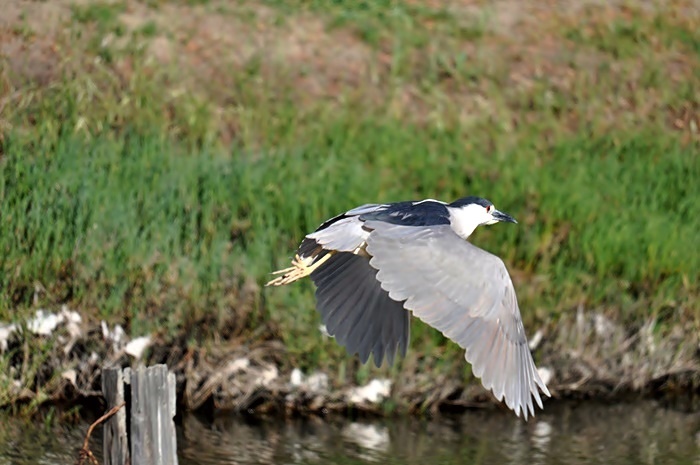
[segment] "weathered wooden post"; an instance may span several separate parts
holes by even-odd
[[[131,386],[130,404],[108,420],[104,430],[104,463],[108,465],[177,465],[176,441],[174,421],[176,406],[175,375],[168,372],[166,365],[156,365],[151,367],[140,367],[133,370],[126,368],[123,373],[120,368],[104,368],[102,384],[104,396],[110,408],[123,403],[125,382]],[[128,438],[126,428],[126,411],[129,411],[129,421],[130,429]]]
[[[105,422],[103,436],[104,465],[124,465],[129,463],[129,455],[126,422],[126,409],[120,408],[114,415]],[[102,369],[102,390],[108,409],[114,408],[124,403],[124,384],[121,367],[111,367]]]
[[[176,442],[174,420],[176,404],[175,374],[169,374],[166,365],[156,365],[148,368],[141,367],[131,371],[131,458],[133,464],[156,465],[177,465]]]

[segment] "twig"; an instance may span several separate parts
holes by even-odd
[[[79,452],[77,464],[81,465],[87,462],[88,460],[91,465],[98,465],[98,463],[92,452],[90,451],[88,443],[94,428],[108,419],[112,416],[117,413],[118,410],[125,406],[126,402],[124,402],[112,408],[105,414],[92,423],[88,429],[83,445]]]

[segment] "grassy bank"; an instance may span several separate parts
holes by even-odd
[[[596,310],[629,329],[655,321],[653,337],[661,339],[680,329],[683,343],[695,344],[700,330],[700,254],[695,253],[700,240],[700,162],[698,123],[700,18],[684,12],[687,4],[673,1],[668,9],[582,7],[575,11],[513,7],[514,20],[489,7],[466,9],[388,2],[373,4],[305,2],[227,3],[111,2],[56,6],[56,29],[31,23],[41,5],[15,4],[19,12],[4,34],[37,53],[19,56],[5,50],[2,87],[0,322],[22,321],[36,309],[69,304],[91,322],[121,323],[132,336],[155,333],[165,340],[184,340],[188,347],[222,347],[280,339],[284,348],[282,365],[328,369],[347,381],[362,381],[374,368],[358,367],[333,341],[320,337],[311,284],[263,291],[269,272],[286,264],[301,237],[326,218],[361,203],[430,197],[448,200],[470,194],[486,196],[521,223],[478,231],[473,241],[504,258],[513,275],[527,328],[545,328],[551,342],[541,350],[560,350],[557,327],[580,307]],[[399,370],[404,374],[418,370],[466,377],[461,351],[415,321],[410,354]],[[33,391],[50,375],[39,371],[16,378]],[[41,366],[46,344],[30,360]],[[10,350],[3,364],[14,364]]]

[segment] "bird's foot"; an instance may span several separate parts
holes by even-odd
[[[304,257],[303,259],[297,254],[292,261],[292,266],[284,269],[278,270],[272,273],[274,275],[281,275],[267,283],[266,286],[279,286],[289,284],[309,275],[314,271],[333,255],[333,252],[329,252],[318,259],[318,255]]]

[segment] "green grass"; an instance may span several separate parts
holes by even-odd
[[[263,2],[284,13],[288,21],[293,21],[295,16],[303,12],[309,12],[326,17],[329,30],[347,28],[356,33],[357,37],[374,46],[386,45],[408,47],[419,47],[427,45],[435,37],[474,40],[483,37],[486,33],[488,10],[485,14],[461,17],[446,8],[433,5],[393,0],[372,1],[368,0],[353,1],[349,0],[328,1],[310,0],[267,0]]]
[[[586,13],[583,20],[576,23],[564,34],[578,44],[593,46],[599,50],[610,54],[616,58],[632,58],[638,56],[639,52],[650,53],[661,47],[671,50],[683,49],[688,52],[696,54],[700,53],[700,40],[696,34],[689,33],[688,27],[692,27],[690,21],[676,12],[668,12],[644,13],[640,10],[631,10],[630,14],[608,20],[600,15],[599,11],[593,9]]]
[[[118,22],[118,15],[124,12],[126,8],[125,3],[113,2],[96,2],[86,5],[75,5],[72,7],[73,19],[79,23],[86,23],[95,22],[102,26],[105,30]]]
[[[133,62],[132,74],[117,79],[110,63],[93,63],[92,56],[107,53],[89,41],[67,39],[73,51],[52,87],[27,87],[5,118],[0,165],[0,321],[20,320],[36,308],[67,303],[91,319],[121,322],[134,337],[153,330],[168,338],[185,332],[192,345],[250,336],[282,338],[290,362],[305,368],[324,367],[362,380],[369,369],[350,368],[343,349],[319,336],[310,282],[279,289],[258,289],[252,297],[241,290],[252,282],[263,285],[272,270],[285,266],[301,238],[326,218],[362,203],[431,197],[448,200],[468,195],[484,195],[521,223],[479,229],[473,242],[503,257],[514,274],[524,319],[529,329],[551,323],[580,305],[602,308],[631,325],[675,307],[696,328],[700,323],[697,306],[700,255],[694,252],[700,242],[700,167],[698,143],[669,128],[664,111],[692,102],[699,89],[697,80],[666,81],[666,59],[646,37],[663,32],[668,48],[697,46],[697,31],[656,19],[596,29],[593,36],[575,35],[564,26],[558,33],[578,44],[577,53],[603,52],[595,66],[571,64],[573,76],[566,86],[544,74],[525,86],[514,85],[509,77],[513,53],[492,53],[485,27],[465,34],[462,22],[434,11],[397,2],[354,4],[336,2],[327,8],[316,2],[269,3],[284,12],[321,15],[331,30],[346,27],[379,48],[382,36],[393,38],[391,66],[372,82],[360,81],[360,88],[342,88],[337,97],[300,100],[295,63],[268,63],[259,55],[226,74],[230,81],[216,82],[183,92],[172,91],[184,79],[177,67],[147,65],[141,48],[125,48]],[[417,321],[413,327],[411,354],[425,354],[429,360],[411,361],[419,370],[465,371],[460,350]],[[74,9],[74,27],[95,22],[105,31],[122,30],[117,17],[123,7],[97,4]],[[148,21],[139,33],[145,41],[161,30],[162,24]],[[390,19],[384,29],[379,23],[359,21],[377,10]],[[416,95],[412,106],[402,106],[400,98],[409,87]],[[222,127],[234,127],[232,142],[221,139]],[[470,52],[459,41],[476,41],[484,46]],[[433,34],[420,27],[426,19],[436,24]],[[502,37],[498,46],[515,46]],[[475,94],[488,104],[474,104]],[[639,56],[626,52],[641,46]]]
[[[542,167],[532,161],[541,156],[535,149],[494,151],[487,160],[479,150],[450,154],[448,149],[469,136],[458,132],[437,134],[389,120],[367,122],[363,132],[349,115],[339,115],[335,121],[323,121],[325,129],[294,147],[252,152],[243,146],[227,154],[203,150],[187,153],[162,137],[128,134],[114,141],[101,138],[88,141],[73,135],[61,135],[49,150],[30,150],[8,139],[2,169],[3,232],[0,237],[3,298],[0,320],[9,320],[17,307],[32,307],[35,281],[48,289],[41,306],[69,301],[80,308],[96,309],[98,317],[121,320],[126,317],[134,334],[165,328],[170,335],[215,313],[220,325],[237,312],[235,294],[246,277],[263,284],[269,272],[287,261],[299,239],[325,218],[364,202],[433,196],[448,199],[472,193],[485,195],[521,220],[519,226],[501,225],[475,233],[474,241],[507,259],[510,265],[547,278],[536,297],[523,292],[522,305],[527,321],[532,321],[533,308],[543,309],[540,319],[570,310],[575,300],[585,298],[589,305],[620,304],[620,293],[684,295],[684,282],[697,282],[700,258],[689,252],[699,240],[700,220],[693,214],[700,192],[691,180],[700,177],[698,161],[670,138],[649,134],[623,140],[575,138],[554,143]],[[267,304],[258,318],[270,318],[281,328],[291,328],[289,347],[303,334],[316,338],[316,318],[308,285],[290,289],[266,289]],[[363,138],[347,137],[354,132],[366,134]],[[466,168],[482,174],[470,176]]]

